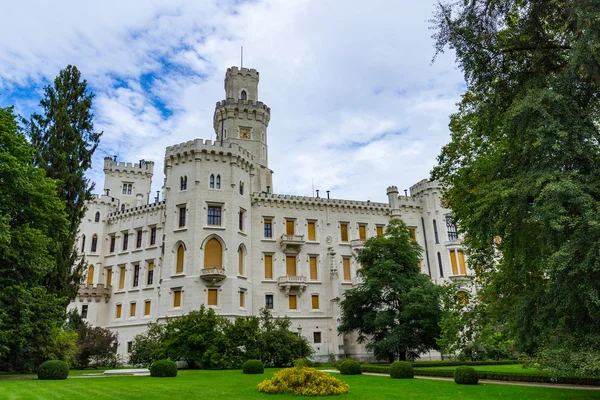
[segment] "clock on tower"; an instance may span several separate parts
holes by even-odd
[[[239,133],[240,131],[240,133],[239,137],[242,139],[251,139],[251,132],[250,128],[240,128]]]

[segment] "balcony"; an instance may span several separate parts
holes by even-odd
[[[454,239],[445,242],[446,247],[458,247],[462,246],[463,242],[463,239],[461,238],[452,238]]]
[[[360,285],[364,283],[363,277],[361,276],[356,276],[352,278],[352,286],[355,287]]]
[[[307,281],[306,277],[302,276],[282,276],[278,278],[278,285],[281,290],[285,290],[286,295],[291,289],[298,289],[299,292],[305,292],[307,285]]]
[[[351,243],[351,247],[353,250],[356,249],[363,248],[366,242],[366,240],[362,239],[354,239],[356,240],[351,240],[350,245]]]
[[[225,268],[213,267],[211,268],[205,268],[201,270],[200,275],[201,279],[209,282],[213,285],[225,279],[226,277]]]
[[[78,295],[81,300],[86,299],[89,303],[94,299],[97,303],[103,298],[107,303],[111,295],[111,286],[106,287],[104,284],[98,284],[96,285],[80,285],[78,292]]]
[[[297,235],[293,234],[289,235],[284,233],[281,237],[280,244],[283,252],[287,254],[298,254],[305,243],[304,235]]]

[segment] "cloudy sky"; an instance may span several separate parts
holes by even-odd
[[[455,109],[465,85],[450,51],[431,63],[434,52],[429,21],[434,9],[434,1],[384,0],[359,1],[337,0],[275,0],[253,1],[167,0],[41,1],[24,0],[3,4],[0,14],[0,106],[15,105],[16,111],[25,117],[37,109],[43,88],[69,63],[79,67],[95,95],[94,108],[96,129],[104,132],[89,175],[99,189],[103,187],[102,157],[117,155],[120,161],[155,160],[154,191],[162,186],[164,147],[197,138],[213,139],[212,118],[215,102],[224,98],[223,81],[226,68],[240,63],[240,46],[244,46],[244,65],[260,71],[259,98],[272,108],[269,129],[269,160],[276,193],[311,195],[313,188],[332,191],[332,197],[386,202],[386,186],[397,185],[401,191],[428,177],[441,147],[449,140],[448,117]]]

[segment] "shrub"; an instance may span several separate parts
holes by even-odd
[[[455,369],[454,374],[454,379],[457,384],[477,385],[478,381],[478,375],[474,368],[465,366],[460,366]]]
[[[152,377],[176,377],[178,372],[177,364],[171,360],[158,360],[153,363],[150,368],[150,372]]]
[[[259,360],[247,360],[243,365],[243,373],[246,374],[263,374],[264,372],[264,367],[263,363]]]
[[[293,364],[297,366],[298,361],[302,361],[303,365],[301,366],[304,366],[312,368],[317,367],[321,367],[322,365],[322,363],[321,362],[311,361],[310,359],[306,358],[300,358]]]
[[[271,394],[281,393],[306,396],[321,396],[345,394],[349,392],[349,386],[328,374],[312,368],[302,367],[294,367],[292,368],[282,369],[275,374],[272,379],[266,380],[258,384],[258,391]]]
[[[38,369],[37,375],[39,380],[63,380],[67,379],[69,373],[69,369],[68,364],[63,361],[57,360],[50,360],[41,364]]]
[[[340,364],[339,369],[340,373],[343,375],[353,375],[362,374],[362,371],[361,366],[357,361],[349,359],[347,359]]]
[[[390,377],[395,379],[414,378],[414,371],[412,366],[410,363],[403,361],[396,361],[390,365],[389,370]]]

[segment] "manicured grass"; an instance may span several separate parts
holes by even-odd
[[[128,377],[70,378],[64,381],[41,381],[33,379],[7,380],[0,380],[0,399],[162,399],[185,398],[252,399],[299,399],[295,396],[279,395],[265,395],[258,392],[255,386],[261,381],[272,376],[275,370],[270,368],[262,375],[245,375],[240,370],[226,371],[179,371],[179,376],[174,378]],[[493,384],[472,386],[458,385],[453,382],[421,379],[394,380],[386,377],[368,376],[342,376],[334,375],[350,384],[350,393],[336,398],[351,399],[388,399],[392,398],[411,399],[495,399],[499,398],[512,399],[600,399],[600,391],[571,390],[552,388],[543,388]]]
[[[521,373],[546,373],[540,370],[529,368],[524,368],[519,364],[512,365],[492,365],[472,366],[475,370],[480,371],[506,372]],[[445,367],[428,367],[427,370],[453,370],[457,368],[456,366],[449,366]]]

